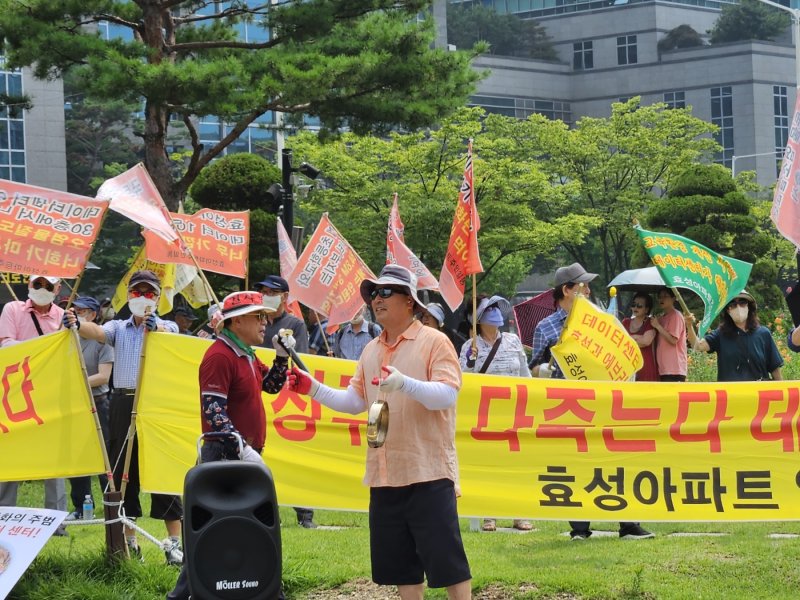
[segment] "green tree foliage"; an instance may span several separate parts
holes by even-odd
[[[337,129],[345,125],[356,131],[381,130],[396,127],[414,128],[430,124],[464,103],[479,75],[469,67],[470,53],[433,49],[433,24],[430,18],[420,21],[416,17],[431,6],[431,0],[314,0],[281,2],[233,0],[223,3],[188,0],[0,0],[0,33],[8,67],[31,66],[38,78],[50,78],[74,70],[88,99],[144,102],[143,140],[145,164],[170,209],[174,210],[198,174],[252,123],[268,111],[317,116],[325,128]],[[167,151],[168,137],[177,122],[182,124],[193,151],[188,162],[177,176]],[[197,119],[211,114],[231,126],[221,141],[204,148],[199,139]],[[125,30],[132,39],[104,40],[95,30],[103,22]],[[252,41],[242,39],[238,32],[245,24],[264,35]]]
[[[658,52],[665,52],[676,49],[703,46],[705,43],[699,33],[689,25],[685,24],[676,27],[669,31],[658,43]]]
[[[480,5],[463,5],[449,4],[447,8],[447,20],[448,42],[459,48],[472,48],[477,42],[487,42],[489,46],[488,52],[493,55],[512,56],[550,60],[557,60],[558,56],[544,27],[534,20],[524,20],[512,14],[499,15],[492,7]]]
[[[510,151],[517,162],[536,164],[559,191],[555,197],[531,198],[537,218],[552,223],[565,214],[580,215],[595,220],[596,225],[585,239],[569,235],[560,240],[570,262],[579,261],[589,270],[600,274],[601,283],[607,282],[617,274],[631,267],[638,255],[639,242],[632,228],[633,220],[641,217],[660,190],[669,188],[676,174],[693,162],[709,154],[718,146],[709,136],[715,126],[692,116],[691,109],[667,109],[663,102],[642,107],[637,96],[626,103],[614,103],[610,118],[581,118],[572,129],[560,121],[550,121],[539,115],[532,115],[527,121],[518,124],[508,121],[504,134],[514,141]]]
[[[765,40],[770,41],[783,32],[790,25],[790,15],[786,12],[767,5],[757,0],[740,0],[739,4],[727,4],[723,6],[720,16],[709,32],[711,44],[752,40]]]
[[[376,272],[385,262],[387,221],[394,191],[398,193],[400,213],[405,225],[405,241],[435,275],[439,274],[449,238],[458,192],[462,179],[468,138],[474,138],[474,187],[481,224],[479,246],[485,273],[477,276],[479,292],[512,295],[517,285],[528,273],[536,256],[552,253],[565,237],[581,240],[594,219],[566,212],[546,224],[535,215],[537,202],[558,201],[562,193],[531,160],[517,160],[513,155],[517,141],[505,135],[503,128],[513,129],[520,121],[492,114],[483,121],[484,113],[479,107],[461,110],[443,121],[439,129],[412,133],[393,133],[385,139],[346,134],[339,140],[322,144],[312,134],[302,134],[291,140],[295,158],[306,160],[322,170],[325,187],[314,187],[302,207],[308,231],[314,228],[322,212],[328,212],[334,224]]]
[[[261,280],[264,275],[278,272],[276,216],[266,197],[266,192],[273,183],[280,182],[281,174],[278,168],[262,157],[251,154],[232,154],[217,160],[202,171],[190,189],[191,199],[203,207],[218,210],[250,210],[250,238],[249,271],[251,275],[251,281]]]
[[[783,305],[781,293],[775,284],[777,277],[777,267],[770,257],[774,249],[773,239],[761,229],[755,202],[743,192],[739,190],[728,169],[718,164],[694,164],[677,177],[666,196],[652,203],[648,215],[649,226],[656,228],[663,228],[696,241],[720,253],[754,264],[747,289],[758,299],[760,307],[776,309]]]

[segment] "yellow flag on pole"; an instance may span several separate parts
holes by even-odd
[[[577,295],[564,326],[559,343],[551,348],[551,352],[566,378],[572,380],[617,381],[630,379],[642,366],[643,358],[638,345],[615,317],[599,309],[582,295]]]
[[[93,415],[89,391],[81,364],[81,349],[74,334],[69,331],[60,331],[0,349],[0,372],[2,376],[3,396],[0,405],[0,455],[2,462],[0,481],[10,481],[91,475],[105,471],[103,457]]]

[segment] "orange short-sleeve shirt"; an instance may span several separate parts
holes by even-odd
[[[455,446],[456,406],[442,410],[429,410],[416,400],[402,392],[384,394],[389,407],[389,423],[385,444],[380,448],[368,448],[364,483],[371,487],[399,487],[421,482],[443,479],[457,480],[457,458]],[[387,344],[385,331],[367,345],[361,356],[350,384],[368,406],[379,397],[378,387],[370,382],[376,377],[383,377],[382,366],[393,366],[405,375],[418,380],[444,383],[458,390],[461,386],[461,370],[453,345],[443,333],[414,321],[391,346]]]

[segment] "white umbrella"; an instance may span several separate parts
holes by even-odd
[[[618,275],[608,283],[608,287],[614,286],[620,291],[632,291],[655,292],[667,285],[661,277],[656,266],[646,268],[626,270]]]

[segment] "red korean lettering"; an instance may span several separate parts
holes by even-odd
[[[679,442],[708,442],[710,451],[717,453],[721,451],[721,440],[719,430],[721,423],[732,418],[726,415],[727,403],[727,392],[723,390],[714,390],[714,414],[705,431],[696,433],[682,433],[682,426],[690,422],[689,414],[693,405],[707,404],[712,402],[711,392],[678,392],[678,412],[675,423],[670,425],[669,430],[671,438]],[[692,423],[692,429],[696,428],[696,423]]]
[[[581,405],[581,401],[594,401],[596,398],[594,390],[588,389],[562,388],[548,388],[546,390],[546,399],[551,400],[561,400],[560,404],[544,410],[544,423],[537,428],[536,436],[540,438],[571,438],[575,440],[578,452],[588,452],[588,445],[586,434],[586,429],[590,427],[596,413],[592,410],[588,409]],[[546,421],[552,421],[567,413],[571,413],[579,419],[588,425],[570,425],[550,424]]]
[[[516,398],[513,424],[511,428],[498,431],[487,430],[488,424],[490,407],[492,400],[511,401],[511,387],[481,386],[481,396],[478,409],[477,426],[471,429],[471,436],[475,439],[481,441],[508,441],[509,451],[516,452],[520,451],[520,446],[518,430],[522,428],[533,426],[533,417],[526,414],[528,398],[528,391],[526,385],[516,385]]]
[[[800,405],[800,390],[796,388],[788,388],[786,399],[783,390],[765,390],[759,391],[756,413],[750,425],[750,432],[754,440],[763,441],[782,441],[783,452],[794,452],[794,438],[793,421],[798,412]],[[765,431],[765,422],[769,420],[780,420],[776,431]],[[771,412],[773,405],[776,412]],[[778,410],[784,406],[786,410]]]
[[[614,421],[622,421],[627,422],[621,427],[630,428],[658,424],[662,411],[658,408],[636,407],[625,407],[623,394],[622,390],[612,390],[612,399],[611,416]],[[602,428],[602,436],[607,449],[612,452],[655,452],[656,448],[655,439],[615,439],[615,428],[611,426]]]
[[[20,363],[6,366],[2,378],[2,383],[3,393],[2,402],[6,416],[10,422],[22,422],[28,420],[34,420],[39,426],[45,422],[37,415],[31,393],[34,388],[33,382],[29,379],[30,375],[29,357],[25,357],[21,364],[21,370],[23,375],[23,379],[19,387],[25,402],[25,408],[15,413],[10,403],[11,386],[10,377],[14,374],[20,372]],[[0,432],[4,433],[8,433],[9,429],[0,422]]]

